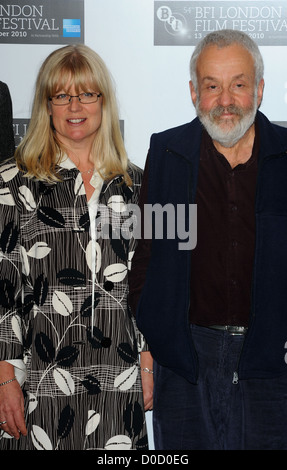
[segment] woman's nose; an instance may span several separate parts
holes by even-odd
[[[74,110],[75,109],[79,109],[81,107],[81,103],[79,97],[77,96],[71,96],[69,104],[70,109]]]

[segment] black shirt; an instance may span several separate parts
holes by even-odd
[[[216,150],[209,135],[204,130],[201,146],[199,171],[196,196],[198,229],[197,244],[191,255],[191,277],[190,322],[204,326],[215,325],[234,325],[247,326],[250,312],[251,300],[251,287],[253,263],[255,240],[255,199],[257,168],[258,144],[258,130],[256,130],[252,154],[247,162],[232,168],[226,158]]]

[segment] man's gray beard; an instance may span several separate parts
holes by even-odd
[[[245,113],[242,108],[232,105],[227,107],[219,106],[215,108],[208,113],[205,113],[200,110],[199,101],[196,104],[196,109],[198,117],[212,139],[224,147],[229,148],[233,147],[245,134],[254,122],[257,110],[257,102],[254,98],[254,103],[251,109]],[[213,118],[221,115],[225,110],[241,117],[239,121],[233,125],[231,129],[227,131],[220,128],[220,125],[215,122]]]

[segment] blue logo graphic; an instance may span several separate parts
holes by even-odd
[[[81,37],[81,20],[79,19],[63,19],[63,37]]]

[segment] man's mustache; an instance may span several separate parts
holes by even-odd
[[[230,105],[226,107],[219,105],[211,110],[210,113],[209,112],[211,118],[214,118],[219,117],[223,114],[225,113],[229,113],[243,117],[244,114],[242,109],[239,107],[235,105]]]

